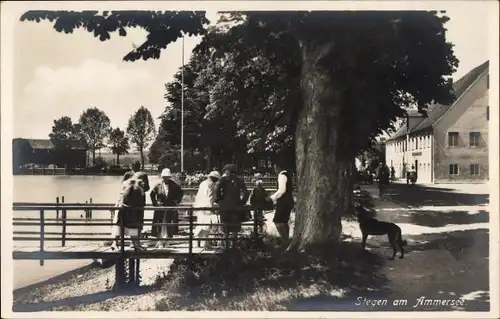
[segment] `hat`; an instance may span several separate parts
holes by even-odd
[[[161,177],[172,177],[172,174],[170,169],[166,168],[164,168],[161,173]]]
[[[229,171],[233,173],[236,173],[237,172],[237,168],[235,164],[228,164],[224,167],[223,171],[226,172],[224,171]]]
[[[213,171],[209,173],[208,176],[208,177],[212,177],[215,178],[220,179],[221,177],[220,173],[217,171]]]

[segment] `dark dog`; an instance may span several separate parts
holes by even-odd
[[[401,253],[400,259],[404,258],[404,246],[407,245],[407,241],[402,239],[402,233],[401,228],[394,223],[380,221],[368,215],[369,213],[363,207],[357,206],[358,215],[358,219],[360,226],[362,234],[362,248],[364,249],[366,245],[366,241],[369,235],[383,235],[387,234],[390,243],[393,249],[393,255],[390,260],[394,259],[397,253],[398,247]]]

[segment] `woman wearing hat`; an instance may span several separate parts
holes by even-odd
[[[215,206],[215,193],[216,183],[220,180],[221,176],[219,172],[215,171],[210,172],[205,180],[201,182],[193,204],[193,208],[209,208]],[[201,210],[195,210],[194,213],[197,217],[197,223],[208,224],[212,222],[217,223],[217,221],[212,218],[215,214],[215,212],[209,210],[205,211]],[[194,234],[197,235],[203,230],[205,229],[209,230],[210,226],[197,226],[194,230]]]
[[[220,217],[221,221],[224,225],[224,234],[227,239],[231,233],[232,238],[236,238],[238,233],[241,229],[241,224],[247,212],[242,209],[246,203],[250,195],[245,183],[242,179],[237,177],[237,170],[235,164],[229,164],[224,167],[224,173],[216,187],[215,194],[215,202],[219,204],[220,208]],[[228,247],[228,241],[226,241],[226,247]]]
[[[166,168],[161,171],[161,182],[154,186],[150,194],[151,200],[154,206],[177,206],[182,201],[183,195],[183,191],[180,185],[176,183],[175,178],[174,180],[170,169]],[[170,208],[169,210],[154,210],[153,223],[176,223],[178,211]],[[173,238],[176,226],[174,225],[152,225],[152,236],[159,238]],[[169,243],[162,241],[157,244],[156,248],[165,248]]]

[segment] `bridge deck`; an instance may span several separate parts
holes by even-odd
[[[99,244],[82,244],[63,247],[59,246],[45,247],[43,253],[38,246],[26,246],[14,247],[13,254],[13,259],[38,260],[43,259],[47,260],[82,259],[107,259],[118,258],[122,250],[112,251],[110,247]],[[189,255],[189,246],[185,244],[183,245],[177,245],[166,248],[147,248],[142,252],[136,252],[129,247],[125,247],[124,258],[143,258],[152,259],[185,257]],[[194,246],[192,249],[192,254],[203,255],[213,255],[221,252],[221,249],[213,249],[209,250],[201,247]]]

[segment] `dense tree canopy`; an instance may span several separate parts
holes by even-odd
[[[396,119],[405,114],[404,108],[413,104],[423,112],[428,104],[434,102],[448,105],[453,99],[451,84],[446,77],[454,72],[458,64],[450,44],[446,40],[445,24],[449,19],[436,11],[333,11],[329,12],[313,11],[262,12],[230,12],[222,16],[226,26],[209,31],[195,51],[202,56],[211,58],[194,85],[200,87],[210,83],[210,89],[199,89],[209,95],[204,118],[209,119],[220,114],[231,114],[236,121],[239,136],[245,135],[255,147],[269,147],[294,142],[299,184],[295,226],[291,248],[300,249],[323,243],[335,243],[339,241],[341,229],[340,217],[346,208],[345,195],[351,181],[347,172],[356,154],[369,147],[374,137],[391,126]],[[50,18],[58,31],[71,32],[74,28],[83,27],[105,40],[109,38],[109,32],[118,30],[122,36],[124,27],[139,26],[150,32],[147,40],[141,47],[126,55],[125,60],[157,58],[161,49],[181,35],[180,31],[204,34],[203,23],[207,22],[203,13],[188,13],[114,12],[110,15],[96,17],[96,13],[26,13],[22,19]]]
[[[151,114],[149,110],[142,105],[129,119],[127,130],[127,134],[129,135],[131,142],[135,144],[138,151],[140,152],[142,169],[144,169],[144,150],[150,143],[154,139],[155,133],[155,128],[153,119]]]
[[[52,126],[52,130],[49,136],[50,139],[56,148],[61,149],[69,149],[75,142],[79,142],[81,138],[80,133],[80,128],[78,123],[73,124],[71,118],[66,116],[61,117],[61,118],[54,120],[54,125]]]
[[[111,149],[112,153],[116,155],[117,156],[116,161],[116,165],[120,165],[119,159],[120,155],[122,155],[127,154],[130,147],[128,137],[126,136],[124,131],[123,131],[118,127],[116,128],[111,130],[110,134],[109,135],[109,148]]]
[[[96,107],[91,107],[84,111],[81,115],[79,119],[80,128],[81,134],[92,153],[93,164],[95,165],[96,161],[95,154],[96,150],[101,149],[105,144],[106,139],[109,135],[111,129],[109,117],[101,110]]]

